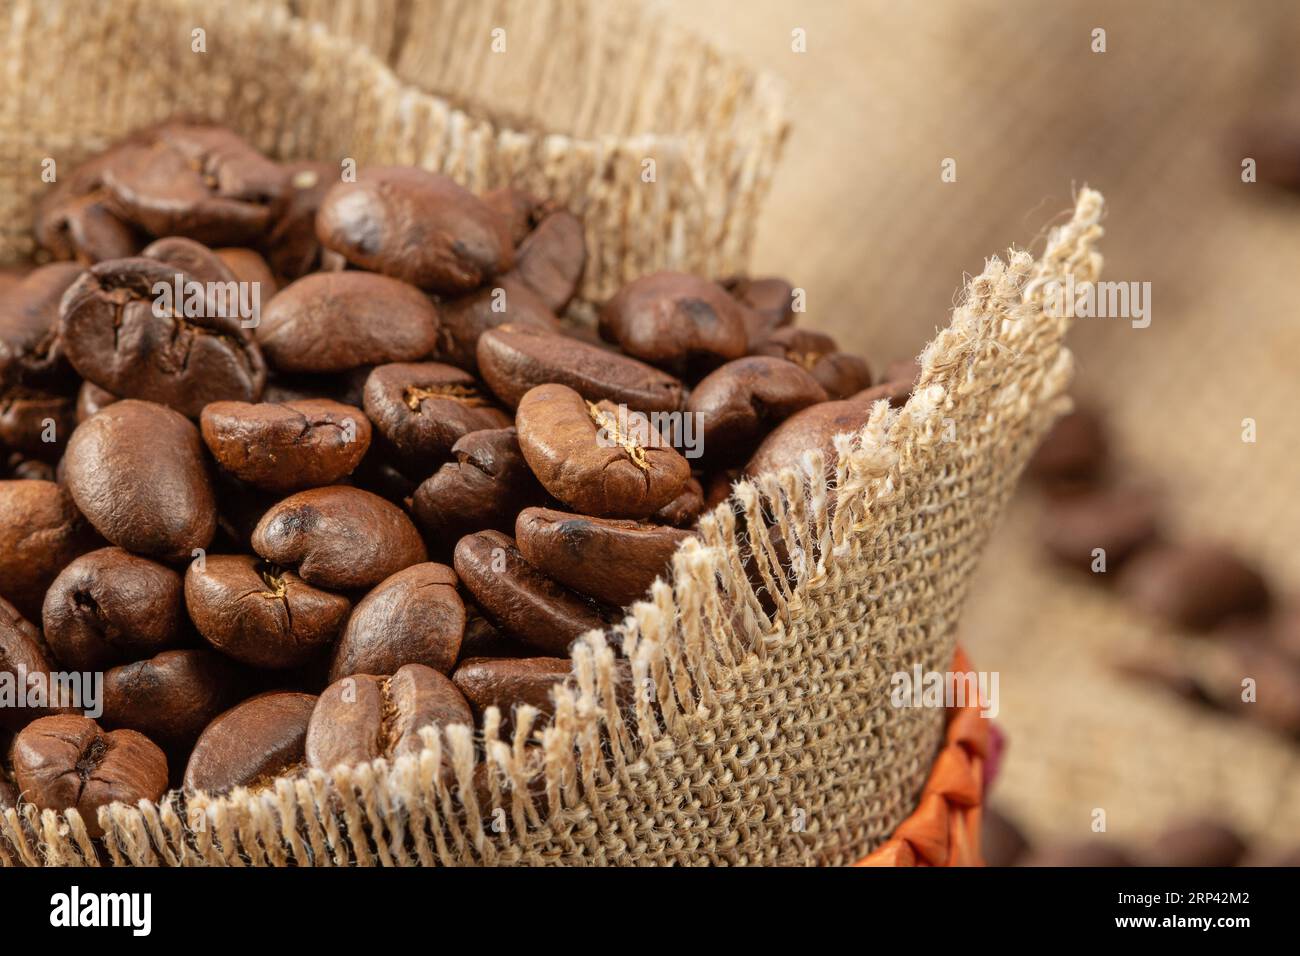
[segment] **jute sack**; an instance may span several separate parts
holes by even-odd
[[[943,709],[892,707],[889,678],[898,672],[946,670],[953,658],[955,624],[981,550],[1032,448],[1065,405],[1072,360],[1062,345],[1067,323],[1042,309],[1043,285],[1072,273],[1081,281],[1096,277],[1101,197],[1085,189],[1069,222],[1049,235],[1042,259],[1017,251],[968,282],[951,324],[923,351],[921,381],[904,409],[878,405],[860,434],[839,436],[834,467],[811,449],[800,469],[741,483],[674,558],[671,574],[611,632],[586,634],[573,649],[574,676],[555,692],[556,716],[545,726],[525,707],[505,740],[499,712],[489,710],[480,727],[430,729],[420,755],[281,779],[267,788],[219,796],[171,793],[160,802],[102,809],[103,848],[94,847],[78,814],[21,807],[0,817],[0,861],[9,864],[119,864],[156,865],[850,863],[882,844],[914,810],[945,735]],[[497,156],[487,123],[473,150],[447,132],[472,123],[432,97],[403,86],[375,58],[273,9],[170,0],[148,4],[0,3],[11,89],[0,118],[1,261],[21,259],[43,158],[56,158],[61,168],[131,128],[181,112],[224,120],[277,157],[353,155],[360,162],[423,162],[481,188]],[[193,25],[205,23],[207,54],[190,52]]]

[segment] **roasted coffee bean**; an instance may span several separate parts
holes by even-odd
[[[29,675],[50,673],[52,660],[39,630],[23,617],[15,607],[4,599],[0,599],[0,674],[11,687],[24,686]],[[58,703],[50,700],[38,702],[28,698],[22,707],[18,707],[16,701],[0,707],[0,728],[19,729],[34,719],[56,712],[48,704]],[[5,753],[0,749],[0,760]]]
[[[402,569],[428,560],[426,550],[417,530],[402,511],[378,496],[346,485],[302,491],[281,501],[265,514],[252,534],[253,547],[263,558],[284,567],[295,567],[303,580],[315,586],[335,590],[369,588]]]
[[[1014,865],[1024,857],[1029,847],[1028,840],[1014,822],[991,807],[985,807],[982,815],[980,852],[986,866],[995,867],[1006,867]]]
[[[239,700],[241,688],[247,678],[234,663],[205,647],[165,651],[151,658],[112,668],[104,674],[102,723],[109,728],[124,728],[139,731],[168,751],[191,747],[207,725]]]
[[[0,482],[0,596],[13,604],[24,617],[39,621],[46,590],[61,570],[75,558],[96,546],[97,539],[67,492],[55,482],[11,480]]]
[[[139,143],[123,148],[115,160],[103,169],[102,179],[109,193],[111,210],[120,217],[138,225],[154,236],[184,236],[209,245],[243,245],[257,240],[267,231],[286,192],[286,170],[257,152],[235,133],[220,127],[169,123],[156,128]]]
[[[1060,562],[1083,571],[1112,572],[1140,549],[1154,542],[1159,530],[1158,512],[1152,495],[1131,489],[1111,488],[1049,500],[1042,523],[1042,539],[1048,551]]]
[[[19,453],[10,453],[6,459],[7,477],[16,480],[27,480],[56,481],[55,467],[47,462],[27,457]]]
[[[500,659],[482,658],[468,659],[459,665],[452,676],[454,683],[469,702],[476,718],[481,719],[487,708],[494,706],[501,710],[508,726],[512,723],[512,713],[517,706],[530,705],[547,717],[554,715],[554,705],[551,695],[552,688],[564,682],[571,671],[571,660],[549,656],[517,659]]]
[[[658,272],[626,284],[600,311],[600,332],[606,339],[616,342],[631,356],[675,372],[690,374],[710,370],[719,364],[745,356],[748,345],[744,310],[720,285],[701,278],[674,272]]]
[[[515,516],[523,507],[544,502],[546,495],[529,468],[519,447],[516,430],[512,427],[471,432],[458,440],[451,448],[453,460],[444,464],[414,492],[411,512],[429,540],[451,547],[464,535],[481,530],[512,531]]]
[[[256,337],[272,366],[283,372],[315,373],[344,371],[362,366],[422,359],[434,348],[438,334],[438,312],[432,301],[411,285],[366,271],[309,274],[284,288],[265,305]]]
[[[170,236],[153,241],[140,252],[140,257],[159,261],[182,273],[188,278],[201,283],[231,283],[237,281],[234,273],[214,251],[201,243],[179,236]]]
[[[209,550],[230,553],[252,553],[251,538],[254,529],[265,513],[281,500],[278,494],[262,490],[240,481],[224,471],[217,468],[213,483],[217,499],[219,536],[215,538]]]
[[[94,528],[110,542],[130,551],[166,561],[189,560],[194,549],[207,547],[216,531],[216,506],[198,429],[178,412],[159,404],[126,399],[116,402],[76,428],[64,456],[64,480],[73,499]]]
[[[431,357],[479,375],[477,343],[486,331],[504,325],[533,328],[539,332],[563,333],[563,328],[544,302],[527,286],[509,274],[486,286],[445,301],[441,306],[438,343]]]
[[[604,603],[621,607],[643,599],[656,578],[666,574],[673,555],[682,542],[692,536],[690,532],[633,521],[594,518],[541,508],[529,508],[519,513],[516,523],[516,538],[518,549],[527,562],[561,584]]]
[[[467,603],[465,633],[461,645],[458,663],[474,657],[515,658],[536,656],[536,648],[503,632],[485,618],[477,607],[471,603]]]
[[[0,395],[0,446],[53,462],[58,460],[76,424],[75,400],[72,396],[33,391],[20,386],[9,389]]]
[[[484,333],[480,338],[477,350],[480,373],[494,393],[509,407],[516,407],[524,394],[538,385],[556,383],[568,386],[588,401],[597,402],[604,400],[644,413],[677,411],[682,405],[684,388],[680,381],[648,364],[558,335],[534,328],[506,325]]]
[[[872,386],[872,377],[866,362],[859,357],[842,352],[830,336],[814,331],[787,327],[773,330],[755,350],[757,354],[783,358],[807,370],[823,387],[830,399],[844,399]]]
[[[273,779],[300,771],[305,761],[305,740],[309,721],[317,700],[315,695],[292,692],[270,692],[255,696],[222,713],[205,728],[193,748],[185,772],[183,785],[186,790],[221,793],[240,786],[255,788],[269,784]]]
[[[1174,824],[1160,833],[1153,841],[1146,854],[1144,865],[1178,867],[1234,867],[1245,855],[1247,847],[1239,835],[1228,824],[1212,819],[1193,819]]]
[[[1245,617],[1266,611],[1271,601],[1268,585],[1261,574],[1230,551],[1215,545],[1202,543],[1182,546],[1169,545],[1144,551],[1125,564],[1119,582],[1121,590],[1134,606],[1171,626],[1196,630],[1209,630],[1234,617]]]
[[[539,216],[545,212],[547,204],[538,198],[524,191],[510,187],[504,187],[483,194],[480,198],[483,203],[488,206],[505,220],[512,244],[517,246],[524,241],[535,226]]]
[[[739,303],[746,307],[745,318],[750,348],[754,349],[766,341],[769,335],[779,328],[793,324],[794,318],[794,288],[788,281],[777,277],[756,277],[737,276],[722,280],[721,284]]]
[[[204,442],[221,467],[243,481],[269,491],[286,492],[336,483],[357,468],[371,441],[371,422],[356,408],[323,399],[274,404],[269,403],[215,402],[205,407],[199,421]]]
[[[53,263],[33,270],[0,296],[0,392],[21,386],[33,389],[67,390],[76,382],[58,336],[60,303],[66,291],[85,272],[81,266],[68,263]]]
[[[18,803],[18,790],[0,761],[0,816],[7,810],[16,808]],[[0,750],[0,754],[8,753],[8,746]]]
[[[418,731],[431,725],[449,726],[455,724],[473,726],[473,713],[461,692],[444,674],[416,662],[403,666],[390,676],[360,674],[335,681],[321,694],[309,722],[305,749],[308,766],[327,771],[341,764],[354,765],[382,758],[391,760],[409,754],[417,754],[424,748]]]
[[[512,538],[495,531],[485,531],[466,536],[455,546],[455,571],[486,618],[503,631],[551,654],[564,653],[573,640],[590,630],[604,630],[607,623],[603,615],[585,600],[552,580],[525,560]],[[604,571],[591,568],[592,574]]]
[[[744,476],[750,477],[787,468],[802,470],[806,453],[814,449],[821,450],[826,469],[834,469],[838,456],[834,443],[835,436],[841,433],[857,433],[869,419],[874,403],[851,400],[827,401],[810,406],[788,418],[764,439],[744,469]]]
[[[827,400],[827,393],[812,375],[796,364],[780,358],[753,356],[726,363],[697,384],[686,405],[686,413],[696,416],[700,423],[703,452],[711,465],[729,465],[746,460],[766,434],[776,425],[803,409]]]
[[[708,476],[704,489],[704,506],[706,510],[712,510],[730,498],[735,482],[739,481],[744,475],[742,469],[724,469]]]
[[[243,305],[227,296],[221,302],[215,292],[162,262],[139,258],[104,262],[92,267],[66,292],[59,331],[69,360],[83,377],[121,397],[158,401],[194,419],[209,402],[223,400],[255,401],[261,394],[267,373],[260,349],[240,315]],[[176,301],[173,290],[180,284],[186,301]]]
[[[882,400],[887,401],[892,408],[900,408],[907,402],[919,381],[920,373],[920,364],[914,360],[897,360],[887,366],[882,381],[876,385],[851,395],[850,401],[870,404]]]
[[[662,437],[646,417],[608,402],[590,403],[565,385],[549,384],[531,389],[520,401],[516,417],[520,446],[531,469],[549,493],[578,512],[604,517],[645,518],[678,496],[690,477],[690,465]]]
[[[83,265],[135,255],[145,242],[138,228],[114,214],[110,207],[108,193],[104,185],[104,172],[119,160],[129,143],[114,147],[84,162],[53,186],[38,205],[34,225],[34,232],[38,244],[58,260],[75,260]]]
[[[509,427],[510,417],[493,403],[491,396],[471,374],[452,366],[434,362],[419,363],[397,363],[375,367],[367,381],[364,394],[364,410],[396,455],[397,463],[426,475],[450,456],[452,447],[459,439],[474,431]]]
[[[93,671],[150,656],[181,641],[186,632],[181,576],[170,568],[113,546],[86,553],[68,564],[50,586],[45,596],[42,616],[45,638],[61,665],[74,670]]]
[[[651,516],[652,523],[669,525],[675,527],[688,527],[693,525],[704,511],[704,491],[700,482],[692,476],[688,481],[679,495]]]
[[[287,187],[283,207],[264,244],[268,264],[276,276],[291,281],[322,267],[322,249],[316,235],[316,215],[328,190],[340,180],[340,166],[325,163],[305,161],[285,164]],[[264,289],[264,298],[269,296]]]
[[[1095,479],[1103,469],[1107,457],[1108,445],[1101,419],[1090,411],[1078,409],[1059,419],[1034,454],[1026,468],[1026,475],[1041,482],[1083,482]]]
[[[384,580],[360,601],[350,616],[335,650],[329,671],[331,682],[353,674],[390,675],[406,664],[420,664],[448,674],[457,660],[466,622],[465,607],[457,591],[457,577],[451,568],[437,563],[420,563],[404,569]]]
[[[300,374],[270,373],[262,401],[283,404],[306,400],[325,399],[358,409],[362,408],[365,383],[374,367],[370,366],[361,366],[340,373],[330,374]]]
[[[513,249],[506,221],[483,202],[445,176],[412,167],[375,166],[363,170],[354,183],[337,183],[327,194],[317,215],[317,235],[322,243],[363,268],[395,277],[425,289],[449,294],[472,289],[493,276],[508,271],[513,263]]]
[[[1018,861],[1017,865],[1027,867],[1062,867],[1073,868],[1130,867],[1134,865],[1133,860],[1119,847],[1096,837],[1082,842],[1048,846],[1035,849]]]
[[[145,736],[133,730],[103,731],[95,721],[80,715],[62,714],[36,719],[19,732],[11,749],[15,781],[24,799],[41,809],[61,810],[76,809],[92,838],[104,833],[98,821],[98,809],[119,802],[132,806],[141,800],[157,801],[168,788],[167,760],[162,750]]]
[[[237,281],[258,289],[258,302],[267,302],[278,292],[278,285],[267,261],[255,250],[242,247],[232,247],[213,250]],[[260,309],[257,321],[260,325]]]
[[[246,555],[208,555],[202,567],[195,561],[187,570],[184,582],[185,605],[197,630],[213,647],[234,659],[258,667],[273,669],[291,668],[307,662],[336,638],[352,607],[348,598],[312,587],[295,574]]]
[[[78,425],[109,405],[119,400],[118,396],[88,381],[83,381],[77,396],[75,410],[75,421]]]
[[[564,209],[557,209],[544,215],[516,250],[513,274],[537,293],[553,313],[561,314],[571,301],[581,279],[586,263],[586,248],[582,222]]]

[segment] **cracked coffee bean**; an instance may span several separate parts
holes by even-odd
[[[102,723],[108,728],[124,728],[141,732],[169,752],[183,752],[195,742],[205,727],[220,714],[238,701],[249,679],[238,666],[214,651],[204,648],[189,648],[165,651],[151,658],[111,668],[104,674]]]
[[[550,690],[565,681],[571,672],[572,664],[567,658],[549,657],[533,657],[517,659],[474,658],[466,660],[458,666],[452,677],[456,686],[470,703],[476,718],[481,719],[487,708],[494,706],[501,710],[507,727],[513,724],[513,711],[522,704],[534,707],[546,718],[555,712]]]
[[[309,721],[317,700],[315,695],[293,692],[268,692],[253,697],[222,713],[205,728],[193,748],[184,775],[184,786],[186,790],[223,793],[237,787],[257,788],[268,785],[277,777],[291,775],[301,770],[305,762],[305,740]]]
[[[61,571],[77,556],[91,550],[100,543],[67,492],[53,481],[30,480],[0,481],[0,596],[13,604],[25,618],[39,620],[46,590]]]

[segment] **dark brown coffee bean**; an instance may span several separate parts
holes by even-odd
[[[10,453],[5,460],[5,466],[7,470],[7,477],[16,480],[27,480],[56,481],[55,467],[47,462],[25,457],[20,453]]]
[[[516,540],[519,551],[530,564],[561,584],[604,603],[621,607],[643,599],[656,578],[666,574],[673,555],[681,543],[692,536],[690,532],[633,521],[594,518],[541,508],[527,508],[519,514],[516,523]]]
[[[1245,855],[1247,847],[1239,835],[1228,824],[1212,819],[1193,819],[1172,825],[1160,833],[1153,841],[1146,854],[1145,865],[1179,867],[1234,867]]]
[[[54,482],[14,480],[0,482],[0,596],[11,603],[28,619],[39,620],[46,590],[61,570],[76,557],[97,546],[97,539],[65,490]]]
[[[527,327],[507,325],[486,332],[480,337],[477,354],[480,373],[494,393],[508,406],[515,408],[525,393],[538,385],[556,383],[567,386],[589,401],[607,400],[640,412],[675,411],[681,408],[684,388],[680,381],[648,364],[549,332]]]
[[[393,461],[393,453],[384,442],[375,441],[351,478],[351,484],[378,495],[403,510],[409,509],[410,501],[418,487],[418,483],[405,475]]]
[[[690,465],[661,437],[647,417],[604,401],[593,405],[565,385],[549,384],[531,389],[520,402],[516,417],[520,446],[533,472],[549,493],[578,512],[604,517],[645,518],[677,497],[690,477]]]
[[[573,640],[590,630],[604,630],[607,623],[601,613],[585,600],[555,582],[525,560],[512,538],[495,531],[485,531],[466,536],[455,546],[455,571],[486,618],[499,628],[511,635],[549,653],[564,653]]]
[[[75,421],[78,425],[109,405],[119,400],[118,396],[88,381],[83,381],[77,395],[75,410]]]
[[[711,510],[726,501],[731,497],[734,484],[744,476],[742,469],[724,469],[708,476],[704,489],[704,509]]]
[[[60,303],[66,291],[85,271],[81,266],[69,263],[53,263],[33,270],[0,296],[0,392],[19,386],[35,389],[65,390],[76,382],[58,336]]]
[[[558,209],[543,216],[530,233],[520,244],[515,254],[514,274],[538,294],[552,312],[561,314],[571,301],[581,279],[586,263],[586,247],[582,223],[566,210]]]
[[[190,747],[209,723],[239,700],[246,676],[230,661],[206,647],[165,651],[151,658],[112,668],[104,674],[102,723],[107,727],[137,730],[169,751]]]
[[[980,853],[987,867],[1006,867],[1014,865],[1023,858],[1029,848],[1028,840],[1012,820],[990,807],[985,807],[982,815]]]
[[[201,567],[194,561],[185,574],[184,593],[188,614],[201,635],[218,650],[236,660],[261,668],[282,669],[306,663],[336,638],[352,607],[348,598],[312,587],[296,574],[265,563],[249,555],[209,555]]]
[[[445,176],[412,167],[376,166],[363,170],[355,183],[337,183],[326,195],[317,217],[317,235],[323,245],[344,255],[350,262],[436,292],[451,293],[472,289],[493,276],[508,271],[513,263],[513,249],[506,221],[483,202]]]
[[[371,442],[371,422],[354,407],[323,399],[276,404],[267,403],[215,402],[205,407],[199,421],[204,442],[221,467],[243,481],[267,490],[282,492],[333,484],[350,474],[358,466]]]
[[[256,336],[270,363],[279,371],[308,373],[337,372],[369,365],[416,360],[429,355],[438,338],[438,312],[432,301],[411,285],[379,274],[351,272],[309,274],[284,288],[265,305]]]
[[[278,292],[278,285],[267,261],[255,250],[243,247],[228,247],[213,250],[237,281],[257,288],[259,302],[268,302]]]
[[[452,445],[473,431],[509,427],[510,417],[493,403],[491,396],[471,374],[452,366],[434,362],[383,364],[375,368],[367,381],[364,394],[365,411],[396,456],[397,463],[411,469],[414,474],[428,474],[451,454]]]
[[[1097,837],[1082,842],[1047,846],[1035,849],[1020,859],[1017,865],[1027,867],[1062,867],[1073,868],[1128,867],[1135,865],[1133,861],[1122,849]]]
[[[340,764],[355,765],[381,758],[390,760],[409,754],[418,754],[424,747],[418,731],[428,726],[473,725],[473,716],[468,702],[448,677],[430,668],[414,662],[401,667],[390,677],[360,674],[335,681],[321,694],[310,720],[306,740],[307,765],[327,772]]]
[[[841,433],[857,433],[869,419],[874,403],[852,400],[827,401],[810,406],[788,418],[765,438],[744,469],[744,476],[750,477],[769,472],[777,472],[784,468],[802,470],[805,453],[817,448],[822,452],[826,469],[834,469],[838,456],[834,446],[834,437]]]
[[[0,446],[53,462],[59,459],[76,424],[75,399],[71,396],[30,390],[20,386],[0,393]]]
[[[231,130],[219,127],[171,123],[158,127],[140,143],[123,148],[117,158],[103,170],[103,180],[109,194],[111,210],[121,218],[139,225],[153,236],[184,236],[209,245],[243,245],[258,240],[269,228],[286,191],[286,173],[282,167],[262,156]]]
[[[207,547],[216,531],[216,505],[198,429],[179,413],[159,404],[127,399],[116,402],[76,428],[64,457],[64,478],[75,504],[105,539],[127,550],[166,561],[189,560],[194,549]]]
[[[554,715],[554,705],[551,695],[552,688],[564,682],[571,671],[571,660],[547,656],[518,659],[468,659],[458,666],[452,676],[454,683],[469,702],[476,718],[481,719],[487,708],[494,706],[503,712],[503,717],[510,721],[513,710],[519,705],[530,705],[546,716]]]
[[[480,198],[483,203],[489,207],[504,219],[513,245],[517,246],[525,240],[537,221],[537,217],[545,211],[546,203],[525,191],[509,187],[504,187],[483,194]]]
[[[103,834],[97,815],[99,809],[118,802],[133,806],[140,800],[158,801],[167,789],[168,775],[166,757],[156,744],[133,730],[103,731],[95,721],[79,715],[64,714],[40,718],[28,725],[15,738],[12,755],[15,780],[24,799],[41,809],[64,810],[76,808],[92,838]]]
[[[140,252],[140,257],[159,261],[184,274],[189,278],[201,283],[229,283],[237,281],[236,276],[213,250],[194,240],[178,236],[170,236],[153,241]]]
[[[411,509],[417,522],[432,542],[441,542],[450,547],[464,535],[481,530],[513,531],[514,517],[521,508],[546,501],[546,495],[529,468],[518,445],[517,434],[514,427],[471,432],[458,440],[450,449],[454,460],[444,464],[414,492]]]
[[[1116,570],[1132,555],[1155,540],[1159,530],[1158,514],[1154,499],[1147,493],[1125,488],[1113,488],[1094,491],[1070,497],[1050,499],[1043,517],[1041,535],[1046,548],[1059,562],[1083,571],[1108,572]],[[1098,569],[1098,559],[1105,561]]]
[[[533,328],[539,332],[563,333],[563,328],[544,302],[528,287],[511,275],[499,277],[491,284],[448,300],[442,304],[438,343],[431,357],[479,375],[477,343],[484,332],[502,325]]]
[[[24,685],[29,675],[50,673],[53,662],[39,630],[24,618],[15,607],[6,600],[0,599],[0,674],[13,689]],[[58,702],[48,700],[42,703],[28,698],[22,707],[17,706],[17,699],[0,707],[0,728],[19,729],[34,719],[54,713],[57,709],[47,705]],[[5,754],[0,749],[0,759]]]
[[[674,272],[658,272],[626,284],[600,312],[600,332],[606,339],[617,342],[624,351],[636,358],[670,370],[690,373],[708,370],[746,354],[748,344],[743,309],[720,285],[701,278]]]
[[[262,490],[242,482],[218,468],[214,477],[214,488],[217,499],[219,536],[215,538],[209,550],[240,553],[252,553],[251,536],[257,524],[268,510],[281,500],[278,494]]]
[[[437,563],[420,563],[404,569],[384,580],[359,602],[349,618],[334,653],[329,672],[331,682],[354,674],[391,675],[407,664],[421,664],[448,674],[458,658],[466,620],[464,605],[457,591],[457,577],[451,568]]]
[[[1270,603],[1269,587],[1261,574],[1230,551],[1211,544],[1200,543],[1181,546],[1172,545],[1144,551],[1125,564],[1119,582],[1122,592],[1138,608],[1171,626],[1196,630],[1209,630],[1233,617],[1244,617],[1266,611]]]
[[[145,241],[139,229],[112,213],[104,179],[104,172],[119,160],[127,144],[120,144],[80,164],[51,188],[38,205],[33,230],[38,244],[58,260],[75,260],[83,265],[135,255]]]
[[[316,374],[292,374],[273,372],[269,374],[262,401],[283,404],[306,400],[325,399],[358,409],[362,408],[365,383],[374,367],[370,366],[361,366],[338,373]]]
[[[18,792],[2,763],[0,763],[0,816],[7,810],[16,808],[18,803]],[[9,748],[5,745],[0,753],[7,753]],[[3,741],[0,741],[0,746],[3,746]]]
[[[754,349],[766,341],[769,335],[779,328],[791,325],[794,320],[794,287],[787,281],[778,277],[756,277],[737,276],[722,280],[721,285],[742,305],[746,307],[745,317],[750,347]]]
[[[305,762],[305,740],[309,721],[317,699],[314,695],[291,692],[270,692],[255,696],[222,713],[205,728],[193,748],[184,776],[185,790],[219,793],[241,786],[255,788],[266,785],[276,778],[298,772]]]
[[[402,511],[378,496],[346,485],[302,491],[281,501],[265,514],[252,534],[253,547],[263,558],[284,567],[296,567],[303,580],[315,586],[335,590],[350,590],[370,587],[400,570],[427,560],[427,552],[417,530]]]
[[[650,520],[654,523],[683,528],[692,526],[703,512],[705,507],[703,487],[699,481],[692,476],[688,481],[679,495],[652,515]]]
[[[757,354],[783,358],[807,370],[824,388],[829,398],[835,400],[847,398],[870,387],[873,381],[868,366],[861,358],[842,352],[831,336],[814,331],[788,327],[773,330],[755,350]]]
[[[186,619],[183,606],[181,576],[169,568],[114,546],[86,553],[68,564],[50,586],[45,596],[42,619],[47,642],[59,661],[69,669],[90,671],[101,670],[111,665],[143,659],[179,642],[186,633]]]
[[[827,393],[812,375],[796,364],[779,358],[753,356],[726,363],[702,380],[693,391],[686,406],[687,413],[698,417],[704,454],[711,465],[727,465],[744,461],[773,427],[802,409],[827,400]]]
[[[1077,482],[1095,479],[1104,467],[1108,449],[1107,438],[1100,418],[1090,411],[1078,409],[1062,417],[1048,433],[1028,464],[1026,471],[1028,477],[1045,482]]]
[[[266,238],[264,246],[268,263],[275,275],[291,281],[322,267],[322,249],[316,235],[316,216],[322,201],[331,187],[340,181],[340,166],[305,160],[284,165],[288,183],[282,211]]]

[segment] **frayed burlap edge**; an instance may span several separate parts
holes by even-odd
[[[838,460],[829,473],[819,451],[809,451],[802,471],[788,470],[737,484],[732,499],[701,520],[699,540],[687,541],[675,556],[671,573],[611,633],[588,633],[573,648],[574,675],[555,691],[555,718],[534,736],[538,712],[522,707],[510,738],[501,737],[501,713],[489,709],[479,730],[460,726],[425,731],[427,748],[420,755],[277,781],[272,788],[223,796],[169,794],[162,802],[101,809],[103,857],[110,864],[173,865],[852,863],[883,842],[912,811],[943,737],[944,710],[892,708],[887,691],[889,675],[916,666],[941,672],[953,658],[957,614],[988,534],[1038,439],[1066,407],[1072,359],[1061,344],[1069,321],[1043,312],[1044,285],[1068,274],[1090,282],[1100,271],[1101,195],[1085,188],[1068,223],[1050,233],[1042,260],[1016,250],[969,281],[950,324],[923,351],[921,378],[903,409],[878,403],[860,434],[837,437]],[[10,864],[93,864],[99,861],[79,814],[23,807],[0,818],[0,859]],[[633,702],[622,707],[618,657],[630,660]],[[486,776],[476,789],[476,733]],[[444,753],[454,772],[443,778]]]

